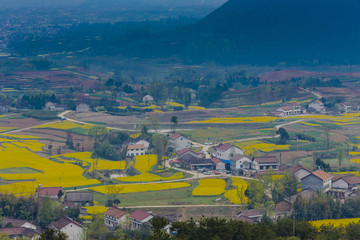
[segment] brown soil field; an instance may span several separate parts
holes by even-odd
[[[0,126],[3,127],[8,127],[21,128],[25,128],[38,125],[45,123],[44,121],[40,121],[32,118],[20,119],[1,119],[0,117]]]

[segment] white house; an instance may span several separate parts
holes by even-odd
[[[135,139],[132,141],[131,142],[130,146],[131,145],[144,145],[147,151],[148,147],[149,149],[150,144],[149,142],[143,139],[142,139],[138,138],[140,139]]]
[[[312,102],[311,102],[308,107],[310,108],[308,109],[313,109],[315,111],[320,113],[324,113],[326,111],[324,105],[321,101],[317,100],[316,100]]]
[[[154,99],[151,95],[147,95],[143,97],[143,103],[150,103],[154,101]]]
[[[42,109],[45,111],[61,111],[65,110],[65,108],[61,106],[57,106],[57,105],[51,102],[48,102],[44,105],[46,106]]]
[[[138,144],[140,145],[128,145],[127,150],[127,157],[133,157],[139,155],[145,155],[146,153],[146,147],[142,144]]]
[[[280,165],[278,160],[277,160],[276,156],[265,156],[263,157],[257,157],[253,160],[252,167],[254,169],[258,171],[266,171],[270,169],[271,168],[275,170],[278,170]]]
[[[138,229],[140,228],[142,224],[146,224],[155,216],[150,213],[140,210],[136,210],[135,212],[131,213],[129,217],[132,222],[132,229]]]
[[[105,225],[111,228],[116,228],[117,226],[126,224],[128,217],[126,212],[120,209],[115,206],[113,206],[113,207],[109,209],[104,213],[104,217]]]
[[[62,218],[55,222],[50,223],[48,227],[64,233],[67,235],[69,240],[80,240],[84,238],[83,226],[81,224],[74,221],[71,218],[67,217],[62,217]]]
[[[334,177],[329,174],[319,169],[315,171],[309,175],[301,179],[301,190],[312,189],[315,191],[319,191],[326,192],[330,190],[331,188],[331,179]]]
[[[216,170],[220,170],[221,171],[226,169],[226,164],[219,159],[217,158],[211,158],[211,161],[215,164],[215,168]]]
[[[35,230],[39,229],[41,228],[32,223],[26,220],[9,217],[5,217],[3,220],[2,225],[5,226],[10,225],[10,223],[12,227],[23,228],[25,228]]]
[[[233,175],[240,175],[245,174],[246,170],[250,170],[252,162],[250,159],[245,156],[241,154],[236,154],[238,155],[233,156],[230,161],[230,169]]]
[[[300,165],[298,165],[294,167],[289,170],[294,176],[298,181],[299,182],[301,182],[301,179],[311,174],[311,171],[307,169]]]
[[[169,136],[169,147],[175,150],[176,152],[181,150],[185,148],[189,148],[191,147],[191,143],[189,139],[183,135],[178,133],[175,133]]]
[[[213,147],[212,148],[212,155],[215,157],[220,159],[226,163],[230,164],[230,159],[234,156],[238,154],[244,155],[243,154],[243,150],[229,143],[222,144],[222,143],[218,145]]]
[[[346,189],[350,190],[358,188],[358,187],[360,183],[360,178],[354,175],[345,175],[347,176],[343,176],[332,182],[332,187],[335,188],[342,189]]]
[[[84,103],[80,103],[82,104],[78,104],[76,107],[76,111],[79,112],[89,112],[90,110],[90,109],[89,105],[88,105]]]
[[[352,105],[346,102],[342,103],[339,103],[339,110],[345,113],[347,113],[352,111]]]

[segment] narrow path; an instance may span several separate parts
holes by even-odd
[[[245,206],[247,205],[239,204],[232,204],[214,205],[203,205],[197,204],[199,205],[164,205],[146,206],[125,206],[125,208],[183,208],[200,207],[234,207],[241,206]]]

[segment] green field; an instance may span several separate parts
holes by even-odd
[[[43,173],[40,171],[32,168],[24,167],[17,167],[15,168],[8,168],[0,169],[0,174],[26,174]]]

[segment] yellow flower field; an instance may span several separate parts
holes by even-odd
[[[337,120],[341,120],[345,121],[346,119],[348,120],[357,121],[358,117],[358,114],[354,113],[347,113],[349,114],[344,114],[340,116],[320,115],[307,115],[288,117],[281,117],[265,116],[249,117],[245,117],[223,118],[211,118],[206,120],[200,121],[191,121],[187,123],[264,123],[277,120],[295,120],[300,118],[303,119],[318,119]]]
[[[270,143],[264,143],[260,141],[256,140],[252,140],[254,141],[242,142],[237,142],[233,144],[243,149],[245,155],[252,154],[257,150],[264,152],[272,152],[278,150],[289,150],[290,146],[291,145],[278,145]]]
[[[33,136],[25,135],[9,134],[0,134],[1,139],[2,138],[15,139],[41,139],[41,137]]]
[[[188,110],[194,111],[193,110],[195,111],[196,110],[206,110],[206,108],[205,107],[197,106],[188,106]]]
[[[301,121],[298,123],[310,126],[322,126],[319,124],[311,123],[307,122],[303,122]]]
[[[199,182],[199,186],[194,189],[193,188],[192,195],[195,196],[214,196],[219,195],[225,192],[226,183],[224,179],[200,179]]]
[[[3,143],[4,148],[0,152],[0,169],[28,167],[39,171],[39,173],[34,173],[24,174],[20,173],[14,174],[0,174],[0,178],[8,180],[29,180],[32,182],[20,183],[16,183],[0,186],[0,192],[5,193],[21,194],[24,192],[34,192],[33,186],[40,184],[44,187],[53,187],[57,186],[68,187],[73,187],[96,184],[101,183],[95,179],[87,179],[82,175],[83,171],[81,167],[68,163],[58,163],[39,156],[32,152],[24,148],[18,147],[8,143]],[[25,187],[27,191],[23,191]]]
[[[82,161],[84,166],[89,165],[91,166],[89,170],[89,172],[93,172],[93,164],[95,160],[95,159],[91,158],[92,153],[90,152],[79,152],[75,153],[70,153],[53,156],[50,158],[55,158],[58,160],[63,161],[67,161],[71,159]],[[114,170],[118,169],[120,170],[124,170],[126,166],[126,162],[124,161],[114,161],[103,159],[98,159],[97,162],[97,170]]]
[[[48,128],[53,129],[66,130],[79,127],[82,127],[82,125],[66,120],[65,121],[57,122],[46,124],[40,125],[32,128]]]
[[[237,188],[236,189],[232,189],[225,192],[224,196],[229,199],[231,203],[238,204],[245,204],[248,202],[248,198],[245,196],[245,192],[247,188],[247,184],[248,185],[246,181],[240,178],[232,177],[232,185]]]
[[[311,224],[319,228],[322,225],[329,225],[329,224],[334,226],[335,227],[345,226],[351,223],[358,223],[360,220],[360,218],[347,218],[343,219],[327,219],[323,220],[311,221]]]
[[[86,209],[88,214],[96,215],[97,214],[102,214],[106,212],[107,210],[108,209],[104,206],[88,206],[86,207],[82,207]]]
[[[152,169],[152,168],[157,162],[157,156],[152,154],[153,155],[140,155],[136,156],[134,168],[140,172],[141,174],[133,176],[115,178],[118,180],[124,182],[149,182],[166,180],[170,180],[179,179],[183,178],[183,174],[182,172],[178,172],[169,177],[162,177],[158,175],[147,172]]]
[[[349,151],[349,154],[353,156],[355,156],[360,155],[360,152],[354,151]]]
[[[13,145],[24,148],[27,148],[32,151],[36,151],[40,152],[44,149],[41,148],[46,145],[35,140],[21,140],[23,141],[12,142]]]
[[[18,128],[6,127],[0,127],[0,133],[9,131],[17,129]]]
[[[177,107],[181,107],[185,108],[185,105],[174,102],[166,102],[165,104],[170,106]]]
[[[155,191],[159,191],[164,190],[181,188],[190,187],[191,185],[187,183],[183,182],[172,182],[170,183],[160,183],[138,184],[125,184],[115,185],[101,186],[93,187],[89,188],[90,190],[104,194],[114,194],[133,193],[140,192]]]
[[[131,138],[135,139],[139,137],[140,137],[141,133],[137,133],[129,135]]]
[[[360,176],[360,173],[358,172],[352,171],[348,171],[346,172],[331,172],[331,174],[352,174],[358,176]]]

